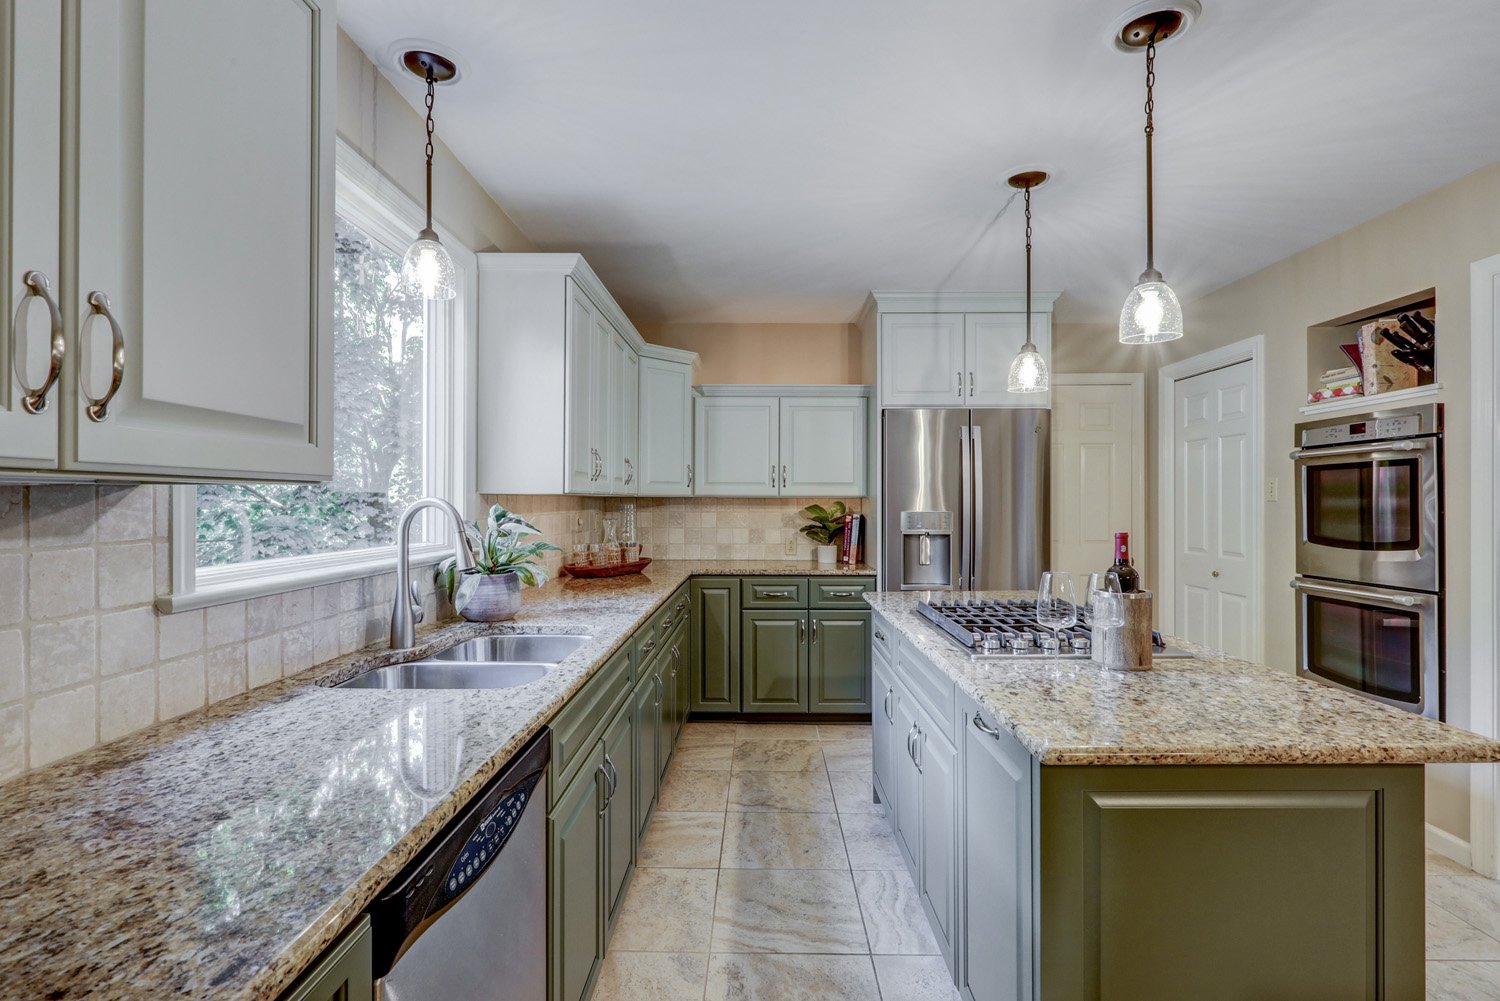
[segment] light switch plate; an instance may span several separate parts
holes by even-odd
[[[1279,480],[1273,477],[1267,479],[1265,483],[1265,500],[1268,502],[1277,502],[1279,499]]]
[[[788,556],[795,556],[797,550],[796,539],[787,539],[784,543],[784,554]]]

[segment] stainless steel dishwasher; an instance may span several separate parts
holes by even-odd
[[[504,768],[391,884],[371,905],[376,1001],[545,1001],[547,984],[546,815],[550,730],[544,730]]]

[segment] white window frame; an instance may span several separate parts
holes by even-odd
[[[462,513],[472,508],[474,417],[472,409],[477,315],[477,257],[436,220],[433,225],[454,260],[460,276],[460,295],[451,302],[447,336],[430,336],[436,324],[429,322],[424,343],[428,410],[424,450],[437,494],[453,501]],[[196,485],[172,486],[170,538],[171,592],[156,601],[161,612],[183,611],[392,572],[396,562],[396,545],[264,560],[219,567],[196,566]],[[335,211],[388,246],[403,247],[426,223],[422,206],[341,138],[336,143]],[[431,566],[453,553],[452,543],[427,541],[411,545],[411,566]],[[430,510],[419,517],[425,540],[451,539],[452,528]]]

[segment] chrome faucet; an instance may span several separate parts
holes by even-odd
[[[462,517],[452,504],[440,498],[421,498],[410,504],[399,521],[394,605],[391,619],[390,648],[396,650],[408,649],[414,646],[415,625],[423,619],[423,613],[410,579],[410,526],[416,515],[425,508],[437,508],[446,512],[452,519],[456,532],[457,575],[471,569],[475,566],[472,549]]]

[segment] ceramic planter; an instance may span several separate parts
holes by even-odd
[[[820,565],[833,565],[837,562],[838,548],[836,545],[820,545],[815,547],[816,551],[817,563]]]
[[[462,575],[454,597],[454,610],[467,621],[490,622],[506,620],[514,617],[520,610],[521,579],[516,573],[495,574],[491,575],[470,572]]]

